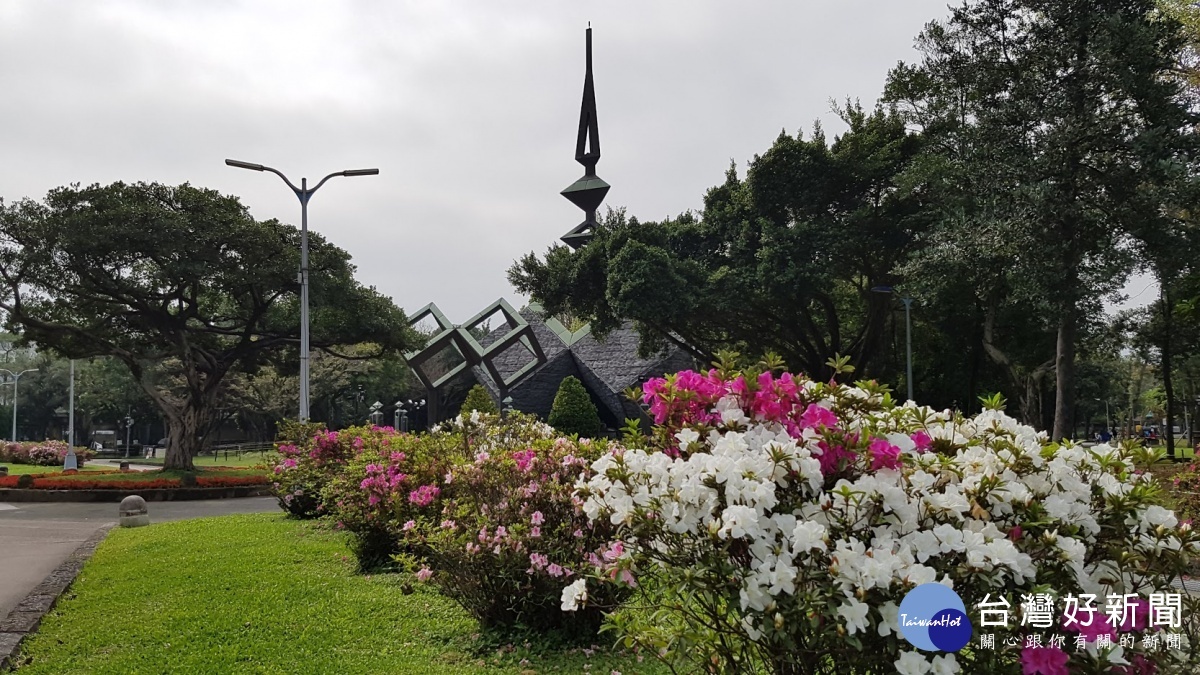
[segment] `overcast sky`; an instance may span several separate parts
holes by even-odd
[[[947,15],[946,0],[816,0],[759,2],[630,0],[602,2],[301,2],[296,0],[118,1],[0,0],[0,198],[42,197],[55,185],[123,181],[189,182],[240,196],[255,216],[299,223],[298,201],[275,176],[225,167],[225,157],[275,166],[298,182],[343,169],[378,167],[380,176],[331,180],[310,202],[310,226],[352,254],[361,281],[377,287],[410,313],[433,300],[457,323],[502,295],[520,305],[504,274],[513,260],[531,250],[542,251],[582,220],[582,213],[557,193],[583,173],[573,159],[584,68],[584,29],[591,20],[602,156],[597,173],[613,186],[605,202],[646,220],[700,208],[704,190],[720,182],[731,159],[743,167],[784,129],[791,133],[820,119],[831,135],[843,127],[830,112],[830,99],[859,99],[868,106],[880,95],[887,70],[899,60],[916,60],[913,39],[927,21]],[[1147,286],[1143,278],[1130,285],[1131,295]]]

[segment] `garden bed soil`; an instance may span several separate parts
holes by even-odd
[[[268,485],[258,486],[156,488],[152,489],[126,489],[116,488],[71,490],[0,488],[0,502],[119,502],[129,495],[137,495],[148,501],[177,501],[270,496],[270,489]]]

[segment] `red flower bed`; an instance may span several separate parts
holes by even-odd
[[[51,474],[33,478],[31,489],[77,490],[104,489],[139,490],[181,488],[183,482],[178,478],[155,478],[120,480],[88,479],[84,478],[69,478],[59,474]],[[266,476],[201,476],[196,478],[196,487],[233,487],[267,485],[269,481]],[[0,488],[17,488],[20,476],[0,477]]]

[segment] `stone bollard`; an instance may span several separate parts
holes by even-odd
[[[129,462],[125,461],[119,462],[119,471],[124,472],[129,472],[130,468]]]
[[[121,502],[119,509],[119,524],[123,527],[137,527],[149,525],[150,521],[145,500],[140,496],[134,495],[130,495]]]
[[[0,477],[3,477],[8,476],[9,472],[9,467],[0,467]]]

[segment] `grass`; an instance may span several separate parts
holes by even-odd
[[[0,467],[7,467],[10,475],[36,474],[62,472],[62,465],[46,466],[20,464],[0,463]],[[97,471],[106,469],[111,467],[105,467],[85,464],[79,471]]]
[[[216,459],[210,456],[198,456],[193,459],[194,464],[197,468],[213,466],[243,467],[268,466],[268,458],[271,453],[245,453],[239,456],[231,452],[227,458],[221,451]],[[162,466],[164,459],[160,456],[155,458],[142,458],[130,459],[131,463]]]
[[[589,658],[579,651],[530,650],[519,644],[513,651],[488,647],[475,621],[452,602],[421,586],[407,595],[397,576],[358,576],[343,535],[269,513],[192,520],[112,531],[69,592],[22,649],[20,675],[87,673],[314,673],[583,673],[663,673],[648,657],[645,664],[602,648]]]

